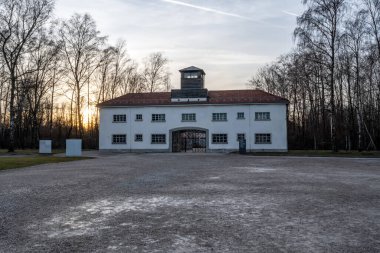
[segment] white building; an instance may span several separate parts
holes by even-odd
[[[138,152],[198,152],[235,151],[239,150],[239,139],[245,139],[247,151],[287,151],[287,108],[288,100],[259,90],[237,90],[209,91],[204,88],[204,78],[205,74],[203,70],[194,66],[181,70],[181,89],[168,92],[128,94],[99,104],[100,114],[99,150]]]

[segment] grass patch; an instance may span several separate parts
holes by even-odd
[[[13,152],[9,153],[7,149],[0,149],[0,158],[1,156],[18,155],[35,155],[39,154],[39,150],[37,149],[16,149],[15,152]],[[57,154],[64,153],[67,151],[64,149],[52,149],[52,154]],[[97,149],[82,149],[82,151],[97,151]]]
[[[260,156],[292,156],[313,157],[341,157],[362,158],[380,158],[380,151],[365,151],[361,152],[355,151],[344,151],[334,152],[327,150],[290,150],[287,152],[282,153],[280,152],[257,152],[247,153],[247,155]]]
[[[91,159],[88,157],[66,157],[44,156],[31,156],[29,157],[6,157],[0,158],[0,170],[19,168],[37,165],[41,164],[54,163],[56,163],[74,161],[87,159]]]

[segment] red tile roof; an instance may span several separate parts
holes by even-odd
[[[208,101],[194,102],[171,102],[171,92],[139,93],[133,93],[127,94],[111,100],[106,101],[97,105],[100,107],[125,106],[144,106],[167,105],[190,104],[253,104],[257,103],[270,104],[276,103],[277,104],[287,104],[290,102],[286,99],[260,90],[222,90],[218,91],[208,91]]]

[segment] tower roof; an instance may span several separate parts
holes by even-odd
[[[179,70],[179,72],[192,72],[201,71],[203,75],[204,74],[205,76],[205,73],[203,69],[198,68],[194,66],[192,66]]]

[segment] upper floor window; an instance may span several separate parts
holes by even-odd
[[[212,134],[212,143],[215,144],[228,144],[228,135],[226,134]]]
[[[245,119],[245,117],[244,112],[238,112],[237,115],[237,119]]]
[[[186,122],[191,121],[196,121],[196,114],[194,113],[188,113],[186,114],[182,114],[182,121],[188,121]]]
[[[255,115],[255,120],[258,121],[265,121],[270,120],[270,112],[256,112]]]
[[[193,73],[184,73],[184,78],[189,79],[194,79],[199,78],[199,73],[195,72],[191,72]]]
[[[212,120],[215,121],[227,121],[227,113],[213,113],[212,116]]]
[[[152,134],[151,137],[151,143],[154,144],[165,144],[166,142],[166,135],[164,134]]]
[[[266,133],[264,134],[255,134],[255,144],[271,144],[271,134]]]
[[[117,115],[113,115],[113,122],[117,123],[121,123],[126,122],[126,115],[124,114],[121,114]]]
[[[136,114],[136,116],[135,120],[138,121],[142,121],[143,119],[143,118],[142,114]]]
[[[152,122],[165,122],[165,114],[152,114]]]
[[[126,135],[124,134],[115,134],[117,135],[112,135],[112,144],[125,144],[127,143],[126,139]]]

